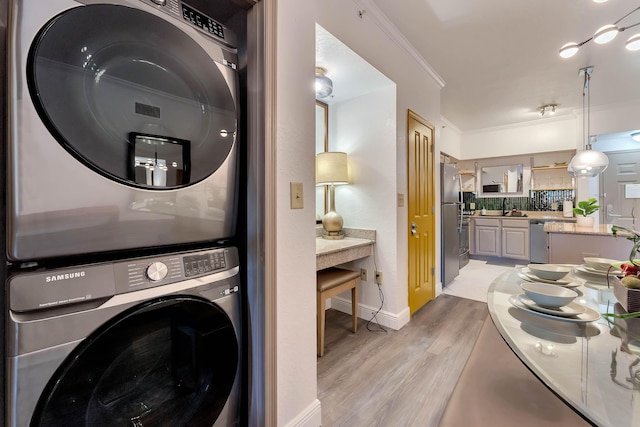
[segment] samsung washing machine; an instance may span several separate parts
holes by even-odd
[[[9,124],[8,159],[7,253],[10,261],[32,261],[83,254],[107,253],[125,249],[165,247],[202,242],[213,246],[234,236],[237,198],[238,79],[236,41],[230,29],[179,0],[10,0],[9,24],[8,105]]]
[[[239,424],[240,392],[240,304],[237,251],[233,247],[134,259],[55,270],[16,274],[8,279],[9,313],[7,327],[7,426],[234,426]]]

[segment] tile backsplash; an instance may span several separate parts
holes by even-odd
[[[563,210],[563,201],[568,200],[574,201],[574,190],[531,190],[528,197],[497,197],[481,198],[477,197],[476,193],[468,192],[463,192],[463,202],[465,203],[464,210],[469,212],[470,208],[470,203],[475,203],[475,210],[480,210],[484,208],[488,210],[501,210],[503,198],[506,198],[506,208],[510,210],[514,208],[519,210],[534,211],[551,211],[554,203],[556,203],[558,212]]]

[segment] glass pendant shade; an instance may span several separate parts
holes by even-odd
[[[601,173],[608,167],[609,161],[608,157],[604,153],[590,149],[586,149],[586,150],[578,152],[571,160],[568,166],[568,173],[575,177],[594,177]]]
[[[333,84],[332,80],[325,75],[326,71],[322,68],[318,67],[316,68],[315,83],[315,88],[316,98],[323,98],[327,97],[332,94],[333,90]]]

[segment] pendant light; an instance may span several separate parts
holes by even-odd
[[[571,160],[568,166],[568,173],[575,177],[594,177],[603,172],[607,167],[609,163],[608,157],[603,153],[592,149],[590,131],[590,76],[593,71],[593,65],[579,70],[584,73],[583,98],[583,141],[586,141],[585,151],[579,151]],[[595,142],[595,136],[592,141]]]

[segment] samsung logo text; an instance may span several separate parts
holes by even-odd
[[[69,280],[79,278],[85,277],[85,271],[77,271],[79,272],[75,272],[55,275],[47,276],[46,275],[45,280],[47,283],[52,282]]]

